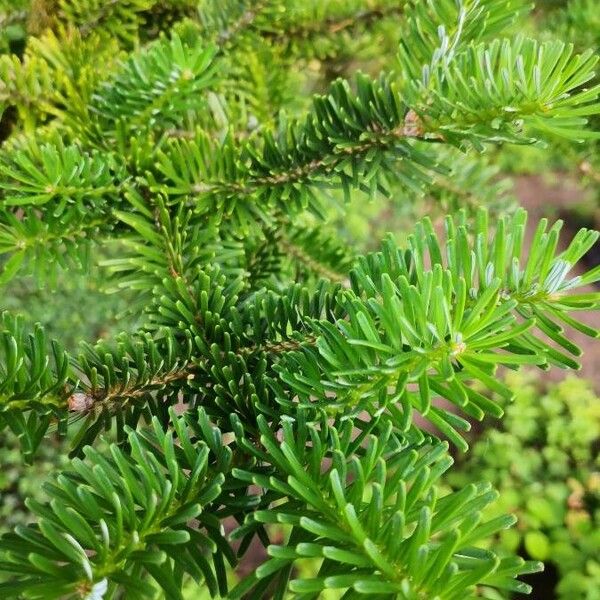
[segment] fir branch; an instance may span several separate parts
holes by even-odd
[[[558,320],[595,337],[599,333],[573,318],[571,312],[599,305],[598,295],[569,293],[599,278],[598,269],[570,280],[567,273],[599,236],[582,229],[567,250],[555,256],[559,226],[546,233],[544,220],[539,226],[526,267],[520,267],[525,216],[521,211],[512,220],[500,219],[494,239],[488,243],[487,214],[478,215],[474,246],[469,250],[467,228],[449,220],[446,261],[429,221],[417,227],[406,254],[389,239],[383,251],[363,258],[351,273],[352,290],[341,291],[338,286],[322,282],[314,293],[295,285],[281,295],[273,292],[257,293],[250,302],[240,295],[245,286],[240,276],[230,279],[217,269],[197,273],[193,281],[168,276],[157,290],[155,305],[150,313],[149,333],[136,338],[123,336],[114,348],[102,343],[87,347],[74,368],[82,383],[76,391],[90,397],[77,412],[90,414],[83,431],[95,436],[90,424],[124,412],[135,424],[150,402],[155,409],[177,402],[182,389],[197,393],[208,413],[220,420],[235,412],[252,428],[258,406],[267,411],[280,404],[290,414],[297,410],[296,401],[328,413],[356,414],[381,408],[391,411],[403,432],[410,423],[412,410],[418,410],[461,448],[466,444],[456,429],[466,428],[468,423],[433,406],[431,397],[442,396],[461,407],[468,415],[481,419],[485,413],[499,414],[496,405],[469,386],[474,379],[504,396],[509,392],[492,376],[499,363],[515,368],[523,364],[577,368],[578,348],[562,335]],[[64,411],[69,402],[64,398],[55,408]],[[413,382],[418,384],[418,392],[409,388]],[[35,411],[36,405],[20,404]],[[396,391],[384,394],[391,385]]]
[[[114,77],[104,82],[100,89],[92,98],[89,110],[97,114],[99,120],[95,125],[104,132],[107,128],[116,129],[124,123],[137,134],[146,129],[154,130],[170,128],[178,124],[183,113],[193,111],[200,112],[207,107],[206,100],[202,92],[213,83],[215,68],[213,62],[216,50],[212,47],[206,47],[198,43],[192,46],[183,42],[177,34],[173,34],[170,39],[160,39],[146,47],[142,54],[133,56],[124,64]],[[99,131],[91,131],[92,135],[98,136]]]
[[[152,430],[141,434],[130,431],[128,435],[131,452],[128,456],[116,445],[111,446],[108,457],[88,447],[85,461],[74,460],[72,469],[46,487],[52,501],[46,505],[31,503],[31,507],[40,517],[39,525],[17,528],[16,533],[2,538],[3,557],[2,570],[16,576],[9,583],[0,583],[0,588],[5,598],[19,598],[24,590],[31,598],[42,599],[58,595],[72,597],[113,593],[118,589],[139,597],[155,589],[145,578],[132,576],[131,567],[140,568],[174,599],[182,597],[175,581],[173,559],[185,557],[191,575],[204,577],[213,593],[227,590],[219,584],[207,559],[223,552],[223,541],[210,516],[211,506],[219,506],[223,482],[231,460],[231,451],[224,445],[214,446],[214,438],[205,443],[184,436],[188,424],[171,413],[172,422],[185,448],[185,453],[178,452],[172,434],[165,435],[158,421],[154,420]],[[200,417],[200,427],[208,427],[205,418]],[[228,560],[235,561],[230,549],[226,554]],[[206,525],[202,513],[207,510]],[[65,570],[65,562],[73,567]]]
[[[80,421],[79,431],[72,440],[74,451],[78,451],[97,436],[103,427],[110,427],[113,417],[119,417],[119,432],[125,424],[134,428],[142,417],[165,413],[169,406],[179,402],[183,391],[190,408],[200,392],[199,400],[210,413],[229,415],[233,412],[246,414],[248,427],[252,429],[254,409],[239,404],[249,402],[260,388],[264,403],[273,401],[263,378],[253,372],[256,365],[268,359],[269,366],[282,353],[315,342],[310,332],[302,339],[302,331],[307,320],[337,314],[332,298],[338,288],[330,289],[325,283],[313,294],[297,285],[283,294],[258,294],[242,313],[249,326],[240,331],[233,323],[227,324],[239,310],[235,298],[244,285],[238,281],[226,286],[224,274],[214,271],[209,275],[200,272],[189,290],[182,278],[168,278],[159,290],[148,332],[119,336],[114,344],[102,341],[95,345],[85,344],[78,357],[48,358],[42,330],[38,332],[32,359],[45,367],[38,394],[28,400],[18,395],[18,387],[5,398],[0,406],[7,419],[16,413],[44,417],[33,446],[37,445],[50,424],[50,415],[61,427]],[[14,376],[12,363],[27,371],[29,363],[23,357],[30,352],[23,332],[17,336],[9,335],[3,362],[6,380],[0,379],[0,385],[9,386]],[[230,373],[238,374],[239,390],[234,386],[222,387]],[[219,349],[224,337],[230,340],[230,349]],[[57,345],[54,350],[56,357],[62,356]],[[260,315],[264,312],[269,316],[266,322]],[[69,372],[64,370],[71,361]]]
[[[127,177],[122,166],[115,161],[113,156],[106,156],[94,151],[90,153],[82,151],[78,146],[72,145],[66,147],[47,144],[34,152],[21,150],[9,156],[5,155],[0,157],[0,171],[4,177],[0,182],[0,188],[3,192],[3,205],[8,206],[39,206],[52,202],[56,214],[60,214],[69,202],[81,208],[87,204],[99,204],[118,195],[121,190],[127,183]]]
[[[57,267],[87,269],[90,264],[89,247],[108,234],[106,227],[106,218],[87,218],[83,221],[79,219],[65,223],[59,219],[40,219],[30,210],[21,215],[6,212],[0,216],[4,223],[0,222],[0,254],[11,254],[0,275],[0,281],[3,285],[19,272],[35,272],[41,283],[49,279]]]
[[[343,283],[347,281],[348,272],[354,261],[354,257],[350,249],[341,244],[333,233],[314,226],[299,226],[289,225],[283,215],[276,219],[276,225],[266,227],[259,233],[257,242],[244,241],[246,251],[247,293],[251,294],[261,287],[276,287],[279,282],[288,281],[290,277],[297,281],[307,282],[323,278],[332,282]]]
[[[569,311],[599,306],[599,294],[571,294],[574,289],[600,278],[598,268],[581,277],[567,278],[572,267],[598,239],[598,233],[581,230],[566,251],[555,256],[560,222],[546,233],[546,221],[540,222],[526,266],[520,265],[526,214],[519,210],[512,220],[500,219],[493,241],[489,237],[486,212],[479,213],[472,246],[465,226],[447,219],[447,240],[445,250],[438,241],[430,221],[426,221],[409,240],[410,252],[403,255],[392,242],[383,252],[360,260],[358,269],[351,271],[352,294],[341,299],[346,315],[335,324],[312,322],[318,338],[316,349],[306,347],[283,357],[275,367],[279,378],[291,387],[290,396],[330,414],[357,414],[388,409],[401,432],[409,426],[413,409],[429,420],[460,448],[468,447],[457,430],[468,430],[469,423],[434,406],[432,398],[442,396],[472,417],[481,419],[487,411],[499,416],[498,407],[469,386],[474,379],[505,398],[512,393],[494,378],[495,368],[501,364],[514,368],[524,364],[578,369],[579,365],[570,355],[578,356],[581,350],[562,335],[558,319],[596,338],[599,332],[569,316]],[[291,411],[290,400],[284,405]]]
[[[213,199],[229,213],[229,199],[239,206],[237,218],[246,218],[244,212],[261,214],[261,206],[241,208],[243,197],[271,199],[281,194],[288,198],[279,208],[284,212],[294,212],[307,204],[319,214],[319,201],[309,190],[312,185],[317,186],[327,176],[327,188],[336,183],[346,189],[358,185],[359,173],[368,173],[387,164],[383,161],[372,165],[364,158],[374,151],[407,158],[405,177],[424,179],[419,162],[425,160],[409,146],[409,140],[426,137],[415,114],[402,107],[392,83],[384,79],[375,84],[364,78],[359,80],[360,96],[353,97],[346,81],[335,84],[329,96],[315,99],[313,112],[276,138],[270,132],[237,147],[230,138],[219,148],[213,148],[205,138],[191,144],[184,141],[171,142],[166,150],[159,153],[159,168],[169,185],[150,181],[150,189],[172,195],[189,194]],[[345,175],[350,164],[355,166],[353,175]],[[350,125],[351,120],[366,124],[362,126]],[[374,177],[371,188],[377,188],[378,180]],[[339,110],[346,112],[350,118],[345,119]],[[200,208],[206,204],[199,200],[196,205]],[[228,164],[228,173],[222,170]],[[188,157],[184,166],[184,156]]]
[[[234,535],[242,537],[254,523],[288,523],[296,533],[285,546],[272,545],[268,547],[270,559],[229,593],[232,600],[243,597],[263,580],[272,581],[295,561],[308,557],[325,559],[318,577],[308,580],[291,580],[290,591],[312,597],[326,589],[346,589],[365,594],[378,594],[386,597],[399,594],[416,599],[441,598],[452,600],[471,598],[469,570],[462,572],[459,548],[472,545],[484,531],[501,529],[510,525],[512,517],[502,517],[486,523],[481,521],[479,510],[496,496],[488,487],[475,485],[438,499],[433,487],[437,479],[451,464],[443,445],[425,446],[416,451],[400,445],[391,451],[391,427],[383,426],[378,434],[359,436],[368,450],[362,453],[359,445],[349,444],[351,425],[335,429],[324,423],[284,423],[281,441],[276,439],[263,420],[261,424],[261,449],[244,444],[261,461],[267,452],[275,472],[268,476],[240,469],[233,470],[234,477],[286,496],[268,509],[255,512]],[[475,569],[480,577],[500,587],[516,585],[527,593],[528,586],[511,580],[517,573],[541,568],[535,563],[502,563],[490,553],[472,557],[481,564]],[[372,489],[371,500],[365,503],[364,491]],[[310,449],[298,440],[311,439]],[[475,527],[460,525],[475,520]]]
[[[527,7],[520,0],[335,0],[299,5],[290,0],[211,0],[197,6],[204,31],[187,19],[148,46],[142,44],[160,28],[154,0],[59,0],[57,11],[71,25],[29,40],[24,62],[2,58],[8,96],[14,89],[21,129],[0,154],[0,252],[6,253],[5,280],[23,265],[82,264],[92,232],[111,239],[117,251],[104,263],[115,291],[125,288],[137,299],[130,307],[145,318],[139,330],[83,347],[71,357],[37,325],[29,335],[21,320],[3,314],[0,330],[0,426],[12,430],[29,460],[49,431],[69,432],[75,460],[46,487],[49,503],[29,503],[35,522],[0,540],[0,596],[33,600],[166,597],[181,600],[184,582],[191,577],[213,597],[315,597],[332,588],[348,597],[472,599],[483,585],[522,593],[529,589],[515,578],[540,566],[488,551],[486,538],[513,524],[511,516],[482,521],[481,512],[496,496],[485,482],[439,494],[435,484],[453,461],[425,423],[463,450],[470,420],[503,414],[495,395],[508,399],[512,393],[496,376],[497,367],[577,368],[580,349],[562,330],[566,325],[594,338],[600,333],[576,318],[575,312],[600,308],[600,295],[579,289],[600,279],[599,267],[573,277],[572,270],[600,235],[583,229],[560,251],[560,225],[541,221],[525,253],[525,212],[497,218],[484,211],[447,218],[444,236],[426,218],[400,246],[390,236],[379,251],[357,258],[315,221],[331,214],[329,203],[358,189],[371,196],[400,189],[471,202],[470,190],[488,186],[495,173],[480,162],[455,161],[455,151],[507,142],[528,143],[557,135],[574,141],[592,137],[585,120],[599,112],[600,87],[592,85],[596,58],[559,43],[496,38]],[[297,118],[276,112],[293,92],[283,68],[294,60],[372,41],[400,11],[400,73],[337,82]],[[234,567],[257,537],[270,557],[230,591],[225,561]],[[320,561],[316,578],[296,578],[294,565],[307,558]],[[108,429],[117,441],[103,452],[88,446]],[[176,0],[165,11],[178,19],[194,4]],[[119,48],[135,48],[113,73]],[[222,531],[225,519],[239,524],[229,540]],[[281,542],[269,543],[274,525],[286,530]],[[460,414],[439,404],[442,397],[456,406]]]
[[[437,52],[424,80],[411,82],[406,90],[399,90],[397,82],[386,77],[376,82],[359,77],[356,96],[346,82],[335,83],[329,95],[315,98],[312,111],[302,120],[283,125],[280,132],[263,131],[249,140],[237,141],[231,134],[221,145],[201,134],[194,141],[169,140],[159,152],[146,177],[149,190],[171,197],[190,196],[199,215],[216,215],[247,232],[259,220],[270,222],[272,208],[291,217],[307,208],[320,216],[326,211],[319,190],[341,187],[347,196],[356,186],[372,194],[388,189],[388,179],[419,191],[437,169],[436,159],[421,152],[414,142],[422,138],[432,142],[449,142],[458,145],[505,141],[528,143],[532,141],[531,133],[521,131],[523,119],[535,130],[572,137],[580,136],[585,115],[594,113],[598,89],[582,90],[580,86],[591,78],[595,61],[591,55],[571,56],[571,51],[559,44],[543,44],[521,40],[464,48],[466,31],[475,31],[474,26],[488,21],[494,26],[506,19],[504,13],[489,19],[484,11],[475,8],[462,16],[460,46],[441,40],[449,55],[443,61]],[[486,64],[486,56],[491,60],[490,67],[498,78],[515,64],[520,65],[516,76],[503,82],[497,96],[489,96],[486,71],[477,65]],[[540,86],[534,85],[538,71],[546,75]],[[157,44],[154,50],[158,57],[165,53],[164,45]],[[143,99],[136,100],[142,114],[146,114]],[[473,86],[464,80],[473,70]],[[43,198],[45,188],[34,190]],[[205,53],[201,53],[201,65],[206,63]],[[204,85],[203,66],[199,85]],[[143,64],[153,64],[149,57]]]
[[[372,193],[384,187],[385,177],[393,174],[391,162],[402,170],[397,176],[405,185],[422,186],[436,166],[435,162],[418,152],[412,140],[443,141],[456,144],[508,141],[515,143],[530,143],[533,139],[522,131],[524,122],[536,129],[557,135],[586,137],[582,127],[585,114],[594,115],[600,88],[580,89],[580,85],[591,79],[596,59],[590,54],[571,57],[571,50],[559,44],[538,45],[535,41],[519,39],[468,48],[445,65],[437,65],[424,80],[410,84],[405,100],[394,82],[384,78],[375,83],[364,77],[357,80],[358,93],[354,96],[346,82],[336,82],[328,96],[315,98],[313,108],[303,121],[294,122],[277,136],[267,131],[249,142],[238,145],[230,138],[218,149],[205,138],[195,142],[173,141],[159,155],[159,168],[165,179],[162,183],[150,181],[150,189],[174,196],[189,195],[198,197],[197,206],[200,211],[219,210],[228,215],[234,213],[242,227],[257,214],[268,220],[263,206],[241,206],[242,197],[276,204],[277,209],[292,213],[308,207],[319,215],[322,211],[313,188],[339,186],[347,192],[352,187],[365,187]],[[491,60],[489,67],[500,75],[517,63],[519,75],[504,82],[492,98],[487,92],[488,80],[482,65]],[[545,79],[534,85],[537,72],[545,72]],[[549,56],[549,68],[543,69],[544,56]],[[470,84],[465,78],[464,73],[473,73]]]
[[[227,51],[231,52],[232,48],[242,45],[241,39],[250,32],[270,42],[288,47],[299,41],[306,42],[317,37],[334,35],[364,26],[371,25],[379,20],[400,16],[404,11],[409,0],[378,0],[367,8],[362,8],[358,2],[351,3],[347,6],[337,6],[332,3],[323,5],[317,4],[304,7],[293,6],[282,0],[263,0],[253,3],[242,0],[232,0],[222,6],[213,6],[201,7],[199,13],[200,22],[208,33],[218,31],[217,38],[220,46],[227,46]],[[277,27],[273,27],[272,14],[278,18]]]
[[[282,231],[277,240],[283,249],[285,255],[290,256],[309,272],[333,282],[344,284],[348,279],[348,270],[352,261],[339,245],[331,244],[331,239],[323,235],[317,230],[304,230],[299,228],[293,229],[288,233],[281,227]]]
[[[322,262],[316,259],[303,248],[282,234],[279,238],[279,243],[282,247],[285,253],[292,257],[304,266],[310,271],[333,282],[344,283],[347,279],[347,275],[333,270]]]
[[[111,12],[120,2],[120,0],[106,0],[97,12],[92,18],[88,18],[85,23],[79,26],[79,30],[84,37],[101,24]]]

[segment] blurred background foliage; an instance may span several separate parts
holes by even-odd
[[[476,436],[470,454],[457,457],[457,468],[448,475],[447,481],[452,487],[463,485],[473,477],[486,477],[500,493],[500,499],[493,509],[499,513],[512,512],[518,516],[518,527],[502,533],[497,543],[508,552],[517,552],[546,563],[544,575],[536,575],[535,591],[541,597],[552,597],[552,588],[556,585],[556,597],[566,600],[577,599],[594,600],[600,597],[600,401],[590,382],[571,376],[560,382],[546,384],[530,373],[507,375],[508,382],[515,393],[515,400],[506,407],[500,428],[488,429],[480,437]]]
[[[472,451],[466,456],[457,456],[457,467],[446,480],[449,487],[464,485],[474,477],[491,481],[500,492],[500,501],[493,506],[500,513],[515,512],[520,520],[517,528],[504,532],[497,542],[500,547],[546,563],[546,572],[536,576],[533,599],[600,600],[600,417],[598,356],[590,356],[585,377],[550,383],[535,373],[506,376],[516,395],[501,423],[472,435]],[[600,229],[600,141],[592,139],[580,146],[557,140],[545,146],[518,146],[496,149],[470,161],[450,149],[442,161],[451,168],[430,194],[369,203],[357,194],[343,220],[332,208],[331,225],[358,248],[373,249],[387,231],[410,233],[414,221],[425,213],[435,218],[460,206],[468,209],[482,203],[502,212],[520,203],[544,216],[562,216],[570,232],[581,226]],[[363,70],[373,74],[393,62],[397,44],[394,12],[370,23],[368,34],[358,35],[351,29],[336,38],[335,46],[317,36],[289,42],[306,45],[298,64],[286,71],[284,81],[273,81],[270,61],[281,60],[266,48],[263,53],[249,53],[248,64],[235,66],[264,85],[264,99],[239,109],[250,131],[258,116],[262,122],[282,110],[297,111],[310,93],[325,89],[334,78]],[[27,279],[16,279],[2,289],[0,308],[22,312],[31,323],[39,321],[71,351],[82,341],[108,337],[133,325],[134,316],[126,314],[127,296],[119,293],[118,304],[104,292],[101,270],[58,270],[43,289]],[[15,440],[5,433],[0,439],[0,533],[29,519],[24,497],[42,500],[41,482],[48,473],[68,460],[59,440],[47,442],[34,466],[24,471]],[[600,0],[544,0],[519,28],[542,38],[557,38],[573,42],[577,49],[600,48]],[[27,35],[41,33],[51,20],[53,0],[0,0],[0,55],[28,53]],[[156,37],[162,19],[178,20],[181,35],[190,34],[184,18],[196,18],[208,0],[155,2],[148,0],[146,10],[141,10],[142,40]],[[69,99],[73,89],[49,79],[48,88],[38,93]],[[10,106],[0,122],[0,138],[4,139],[14,125]],[[201,600],[210,596],[190,585],[187,598]],[[587,256],[590,268],[600,262],[597,247]],[[83,91],[91,74],[78,73]],[[498,599],[497,592],[481,590],[482,597]],[[0,102],[8,93],[6,80],[0,86]],[[119,53],[113,40],[105,46],[107,52]],[[131,42],[126,35],[117,43],[124,48]],[[40,113],[32,123],[37,127],[45,121]],[[308,574],[315,566],[309,562],[302,566]],[[333,196],[331,206],[344,199]],[[600,131],[600,117],[596,117],[595,128]]]

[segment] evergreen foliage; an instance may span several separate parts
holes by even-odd
[[[7,598],[152,598],[157,590],[177,600],[187,578],[201,582],[214,598],[317,598],[326,589],[341,589],[346,597],[459,600],[478,597],[478,585],[527,592],[517,577],[540,566],[485,549],[485,539],[514,523],[510,515],[487,520],[481,514],[497,495],[485,481],[446,494],[436,483],[452,463],[447,442],[464,451],[470,420],[504,413],[492,392],[508,400],[513,394],[496,376],[497,367],[578,368],[579,349],[562,330],[565,325],[597,338],[598,332],[578,319],[578,311],[597,309],[600,297],[581,288],[600,279],[599,268],[577,275],[573,271],[599,234],[581,229],[565,250],[559,250],[560,223],[540,222],[531,244],[525,245],[525,211],[498,217],[464,189],[495,174],[473,157],[493,144],[531,144],[558,137],[574,142],[596,137],[586,120],[599,112],[600,86],[593,84],[596,54],[561,41],[540,41],[512,34],[511,26],[531,8],[521,0],[399,0],[293,3],[288,0],[253,2],[35,0],[26,19],[8,10],[24,26],[25,51],[0,55],[4,142],[0,150],[0,251],[3,255],[1,283],[32,274],[41,284],[74,269],[103,268],[107,289],[132,296],[129,309],[141,322],[139,328],[71,351],[11,313],[3,313],[0,336],[0,425],[20,438],[23,458],[35,462],[36,451],[55,430],[70,439],[72,461],[46,484],[47,502],[28,502],[36,521],[0,539],[0,596]],[[405,243],[388,236],[377,251],[359,255],[322,222],[354,198],[407,197],[426,193],[466,208],[447,217],[443,235],[425,218]],[[300,65],[369,55],[373,35],[381,37],[385,72],[341,78],[306,100],[306,73],[295,75]],[[238,565],[255,537],[268,547],[269,560],[229,590],[225,565]],[[321,560],[316,579],[297,579],[293,565],[307,557]],[[285,541],[271,545],[271,525],[284,526]],[[104,431],[115,439],[106,451],[95,445]],[[226,536],[224,522],[236,523]]]

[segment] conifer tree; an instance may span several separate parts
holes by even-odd
[[[3,313],[0,335],[0,426],[18,435],[24,460],[36,461],[36,451],[55,431],[71,440],[71,461],[46,484],[48,503],[28,502],[35,520],[0,539],[0,598],[110,599],[180,598],[187,579],[201,583],[213,598],[318,598],[324,590],[340,589],[345,597],[459,600],[477,597],[479,585],[527,592],[519,577],[540,567],[516,557],[498,557],[484,541],[515,521],[509,514],[486,522],[480,515],[496,494],[484,480],[447,494],[438,482],[452,463],[449,445],[464,452],[470,421],[503,414],[495,398],[512,395],[496,375],[500,367],[578,368],[579,350],[563,331],[565,326],[598,337],[576,314],[599,307],[600,296],[580,289],[600,279],[599,268],[574,276],[573,270],[599,234],[582,229],[564,250],[559,250],[560,223],[539,222],[532,243],[525,243],[526,212],[499,213],[480,205],[497,192],[494,174],[477,157],[488,147],[563,138],[575,143],[595,136],[586,120],[599,111],[600,87],[592,83],[597,57],[592,50],[575,51],[567,40],[535,40],[513,33],[531,7],[520,0],[259,0],[125,0],[36,0],[0,3],[0,18],[14,28],[1,39],[0,74],[3,143],[0,149],[0,242],[2,282],[32,274],[40,285],[51,285],[56,273],[100,267],[112,292],[131,294],[130,310],[142,321],[138,329],[70,351],[16,314]],[[376,251],[364,254],[346,245],[325,220],[353,198],[392,198],[400,204],[422,194],[452,199],[461,208],[448,215],[442,232],[426,217],[403,243],[389,235]],[[267,548],[268,560],[232,587],[226,569],[240,564],[255,538]],[[308,72],[315,61],[343,74],[327,86]],[[316,578],[299,579],[294,565],[307,558],[320,561]],[[351,72],[361,59],[383,68],[379,76]],[[105,431],[111,442],[104,451],[97,443]]]

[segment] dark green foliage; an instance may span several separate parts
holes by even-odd
[[[109,583],[119,585],[130,598],[143,598],[153,594],[153,586],[130,573],[131,566],[141,567],[174,599],[180,597],[180,566],[185,564],[185,571],[208,582],[216,579],[203,553],[217,553],[225,541],[216,542],[189,525],[194,519],[218,538],[220,534],[210,507],[223,494],[234,501],[235,491],[223,492],[222,485],[231,460],[231,453],[218,438],[213,439],[210,447],[181,436],[186,430],[184,422],[173,415],[173,426],[179,435],[177,448],[171,433],[166,435],[159,424],[142,435],[130,432],[127,439],[131,451],[126,455],[114,444],[106,456],[90,448],[86,449],[86,463],[78,459],[72,462],[72,471],[66,471],[46,489],[52,499],[46,507],[30,501],[29,507],[41,516],[37,527],[16,527],[15,534],[2,538],[4,551],[12,549],[9,560],[13,565],[3,567],[23,573],[19,580],[0,585],[4,597],[14,597],[23,591],[31,598],[60,597],[93,593],[103,597]],[[199,421],[199,427],[208,433],[211,427],[205,418]],[[74,565],[69,569],[60,568],[65,561]],[[201,513],[207,510],[206,521]]]

